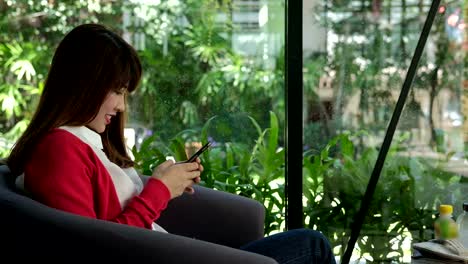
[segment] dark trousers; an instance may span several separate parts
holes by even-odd
[[[280,264],[336,264],[335,259],[329,242],[322,233],[313,230],[301,228],[287,231],[269,236],[257,241],[254,241],[243,246],[240,249],[268,256],[276,260]]]

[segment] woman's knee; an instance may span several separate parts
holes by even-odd
[[[293,232],[297,234],[299,236],[301,236],[306,239],[313,241],[320,241],[327,242],[328,244],[328,239],[320,232],[315,230],[304,228],[300,228],[298,229],[294,229],[290,231]]]
[[[321,252],[321,254],[330,254],[332,250],[331,247],[329,240],[320,232],[315,230],[305,228],[301,228],[299,229],[291,230],[291,231],[296,233],[296,235],[302,237],[302,239],[308,241],[308,242],[313,250],[313,251],[317,252]]]

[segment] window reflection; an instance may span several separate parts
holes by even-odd
[[[382,0],[364,1],[321,1],[305,0],[304,5],[304,39],[314,43],[304,43],[304,109],[306,124],[304,129],[305,159],[304,187],[306,224],[324,231],[333,241],[336,255],[341,256],[346,246],[353,217],[358,210],[404,79],[430,5],[432,1],[386,1]],[[466,100],[467,92],[464,75],[466,36],[465,18],[462,10],[466,10],[462,1],[453,1],[440,7],[429,38],[388,155],[367,217],[352,259],[367,262],[381,262],[410,263],[411,243],[431,239],[433,235],[432,222],[440,203],[454,204],[454,215],[461,213],[468,181],[467,141]]]

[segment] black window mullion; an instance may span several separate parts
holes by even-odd
[[[286,182],[285,186],[286,206],[286,230],[304,227],[302,199],[303,193],[302,187],[303,181],[302,169],[303,155],[303,75],[302,76],[303,60],[302,54],[303,49],[302,22],[303,22],[302,11],[302,0],[286,0],[285,17],[286,26],[285,29],[285,65],[285,129],[285,178]]]

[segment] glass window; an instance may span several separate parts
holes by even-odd
[[[209,140],[215,143],[212,148],[201,156],[205,169],[202,179],[202,185],[254,198],[265,204],[267,211],[265,234],[278,231],[284,224],[284,134],[282,128],[284,124],[284,1],[250,0],[219,1],[215,0],[179,0],[79,1],[0,1],[0,79],[0,104],[2,111],[0,118],[0,157],[7,156],[10,148],[25,128],[31,117],[41,93],[54,50],[61,38],[76,25],[91,22],[104,24],[113,28],[137,49],[143,64],[143,77],[138,90],[128,98],[129,117],[125,132],[128,147],[132,149],[132,155],[142,172],[149,174],[155,166],[170,156],[178,160],[184,160]]]
[[[126,136],[134,158],[142,172],[150,174],[154,166],[171,156],[178,160],[185,159],[209,140],[216,144],[200,157],[205,165],[202,185],[254,198],[266,206],[265,233],[271,234],[285,229],[285,70],[285,1],[265,0],[220,0],[38,1],[0,1],[0,103],[3,113],[0,117],[0,156],[4,157],[30,119],[42,89],[49,64],[58,41],[75,25],[87,22],[103,23],[114,28],[137,49],[143,62],[144,72],[139,90],[128,98],[129,115]],[[347,245],[353,221],[358,211],[424,23],[431,0],[361,0],[303,0],[303,168],[303,203],[304,225],[323,232],[331,241],[337,260],[342,256]],[[433,238],[433,223],[440,203],[453,204],[455,216],[459,214],[467,192],[468,173],[468,83],[466,79],[466,1],[450,1],[440,6],[388,154],[352,257],[360,262],[381,262],[410,263],[411,243]]]
[[[194,1],[129,1],[123,7],[123,35],[138,49],[143,61],[144,74],[140,89],[129,98],[129,129],[133,129],[135,160],[144,173],[151,173],[154,166],[170,156],[178,160],[184,160],[209,140],[215,144],[201,156],[205,170],[202,176],[202,185],[254,198],[265,204],[267,211],[265,234],[275,233],[284,227],[284,134],[282,129],[284,121],[284,1],[229,1],[200,0]]]
[[[352,224],[358,211],[404,80],[430,6],[433,1],[383,1],[323,1],[305,0],[304,5],[304,109],[306,124],[304,128],[304,212],[307,226],[321,230],[331,241],[338,259],[343,254],[349,240]],[[466,43],[464,7],[463,1],[453,1],[440,5],[409,94],[382,171],[351,260],[361,263],[374,262],[411,263],[411,243],[433,239],[433,222],[440,204],[454,205],[454,215],[460,215],[468,186],[467,135],[467,91],[464,72]]]

